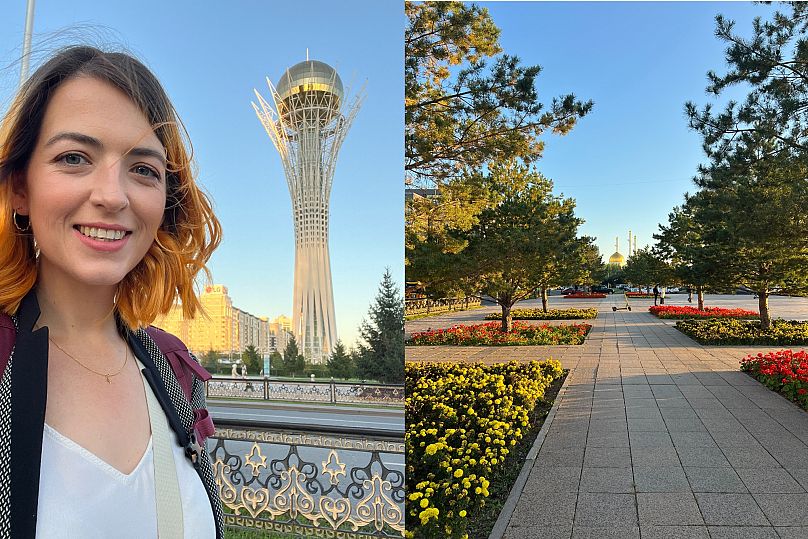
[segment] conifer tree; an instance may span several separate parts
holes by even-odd
[[[368,319],[362,321],[359,330],[362,341],[358,348],[358,369],[360,377],[378,380],[387,383],[402,383],[404,378],[404,309],[403,300],[388,268],[384,274],[376,297],[368,312]]]
[[[354,364],[353,359],[346,349],[342,342],[338,340],[332,352],[327,361],[327,365],[330,376],[335,378],[348,379],[353,377],[354,371]]]

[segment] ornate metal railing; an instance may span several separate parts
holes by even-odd
[[[262,379],[214,377],[206,383],[206,394],[208,398],[234,398],[248,400],[266,400],[346,404],[364,404],[402,406],[404,395],[403,385],[390,385],[334,382],[335,381],[279,381],[266,378]]]
[[[230,527],[262,530],[297,536],[355,539],[372,537],[399,538],[404,535],[404,448],[403,437],[395,439],[358,435],[343,435],[232,428],[218,427],[216,433],[208,442],[218,488],[225,510],[225,524]]]
[[[464,298],[449,298],[436,300],[420,299],[406,300],[405,305],[405,316],[411,316],[425,314],[435,314],[459,310],[463,310],[482,305],[479,297],[466,297]]]

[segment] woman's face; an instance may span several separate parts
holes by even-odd
[[[162,221],[166,200],[166,178],[165,150],[144,115],[125,94],[110,84],[91,77],[78,77],[63,83],[54,93],[47,107],[39,135],[26,172],[25,190],[15,196],[14,207],[18,213],[29,216],[33,233],[40,251],[40,277],[68,283],[101,286],[116,286],[141,260],[151,245]]]

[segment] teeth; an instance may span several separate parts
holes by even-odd
[[[85,236],[105,241],[113,241],[122,239],[125,235],[125,231],[98,228],[94,227],[89,227],[81,225],[79,228],[80,233]]]

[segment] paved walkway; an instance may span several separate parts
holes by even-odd
[[[574,347],[407,347],[409,361],[438,359],[494,362],[510,359],[541,359],[551,355],[572,371],[559,396],[558,407],[503,537],[508,538],[727,539],[808,538],[808,414],[737,370],[739,361],[745,354],[767,350],[771,347],[706,347],[697,344],[675,330],[670,322],[659,320],[647,313],[647,302],[634,301],[635,310],[612,312],[610,298],[597,305],[602,310],[585,345]],[[808,300],[776,298],[772,303],[775,316],[808,319]],[[744,306],[720,297],[710,297],[708,306]]]

